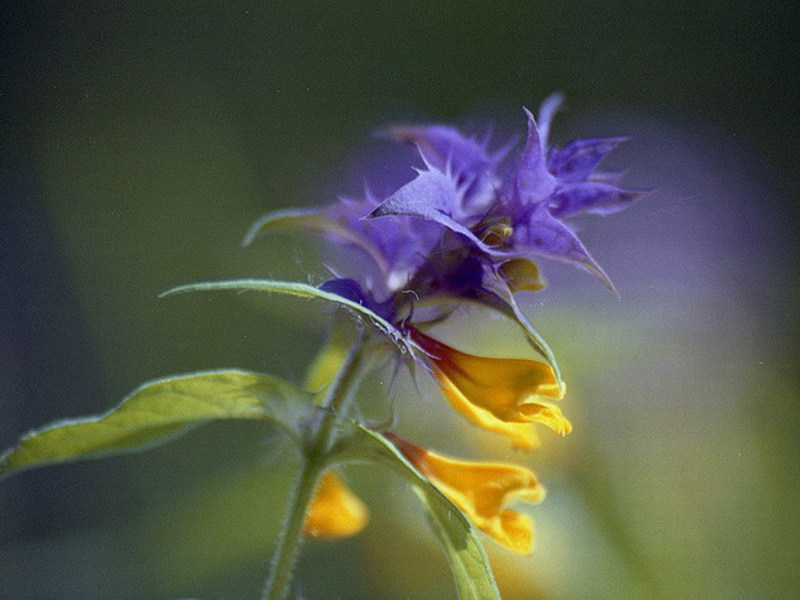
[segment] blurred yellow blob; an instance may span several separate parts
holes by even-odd
[[[513,228],[510,224],[508,219],[501,219],[488,225],[483,232],[482,237],[482,241],[489,246],[500,246],[513,235]]]
[[[508,359],[477,356],[458,351],[414,329],[411,333],[413,339],[428,355],[432,364],[434,374],[451,406],[469,420],[487,430],[507,435],[518,448],[529,449],[537,446],[536,434],[528,424],[541,423],[562,436],[571,432],[572,427],[559,408],[551,403],[538,401],[540,397],[560,399],[563,395],[552,368],[545,363],[523,359]]]
[[[525,259],[518,258],[509,260],[502,264],[499,268],[500,273],[506,281],[512,292],[523,291],[537,291],[542,289],[547,286],[540,273],[538,266],[532,261]]]
[[[334,471],[330,470],[323,475],[305,518],[304,533],[306,537],[317,539],[337,539],[351,536],[360,532],[366,525],[368,521],[368,509],[364,504],[346,485]]]
[[[518,554],[529,554],[533,549],[533,524],[530,517],[503,507],[515,501],[538,503],[544,499],[545,491],[531,470],[511,464],[486,462],[464,461],[422,449],[389,433],[388,436],[415,467],[468,516],[476,527],[487,534],[500,544]]]

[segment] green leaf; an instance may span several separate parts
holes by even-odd
[[[342,441],[342,447],[336,458],[340,460],[376,460],[400,473],[411,485],[425,507],[428,519],[446,554],[453,576],[459,600],[500,600],[500,595],[484,550],[474,528],[464,514],[406,459],[389,440],[353,421],[344,421],[352,426],[352,430]]]
[[[303,231],[318,232],[332,234],[344,237],[355,235],[351,230],[337,220],[326,215],[323,208],[314,208],[310,209],[289,209],[279,210],[265,214],[254,223],[247,231],[242,242],[242,246],[249,246],[260,234],[270,230]]]
[[[274,211],[266,214],[257,220],[247,231],[242,242],[242,246],[249,246],[261,234],[269,230],[304,231],[318,231],[343,235],[348,231],[346,227],[324,214],[324,209],[320,208],[310,209],[287,209]]]
[[[549,346],[542,336],[533,327],[522,312],[514,297],[510,290],[504,299],[511,312],[501,311],[518,324],[522,330],[531,346],[545,358],[555,373],[556,379],[563,392],[563,381],[561,371],[554,354]]]
[[[337,294],[325,291],[308,284],[264,279],[237,279],[231,280],[195,283],[178,286],[168,290],[159,296],[163,297],[183,293],[202,291],[221,291],[228,290],[269,292],[286,294],[308,299],[319,299],[334,303],[347,309],[359,317],[363,317],[383,333],[405,353],[412,353],[412,348],[396,327],[365,306]]]
[[[314,209],[291,209],[275,211],[264,215],[253,224],[245,235],[242,246],[248,246],[262,233],[273,230],[296,231],[303,231],[333,236],[365,251],[383,271],[388,271],[389,265],[386,258],[379,248],[366,236],[354,230],[326,213],[327,208],[316,208]]]
[[[553,370],[559,385],[563,385],[560,368],[550,347],[538,331],[534,329],[517,304],[513,294],[505,283],[497,283],[494,290],[486,291],[477,290],[474,301],[495,310],[519,326],[525,336],[528,343],[540,356],[546,360]]]
[[[521,310],[507,284],[503,282],[495,282],[487,289],[473,289],[473,296],[469,298],[462,298],[457,296],[437,298],[437,303],[448,299],[451,303],[466,300],[496,311],[515,324],[522,330],[527,342],[533,350],[547,362],[553,370],[559,384],[563,389],[563,381],[560,369],[554,354],[548,344],[542,336],[531,324]]]
[[[213,420],[234,419],[269,420],[277,423],[293,436],[297,436],[300,422],[309,416],[314,407],[311,395],[282,380],[263,374],[233,370],[203,372],[158,380],[141,385],[115,408],[99,416],[59,421],[26,434],[16,446],[0,456],[0,477],[25,469],[145,449],[173,438],[200,424]]]

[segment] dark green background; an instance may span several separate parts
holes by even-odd
[[[542,297],[540,316],[580,400],[564,406],[587,434],[554,441],[531,462],[551,488],[551,498],[533,513],[542,532],[539,553],[508,568],[533,580],[517,597],[786,597],[798,592],[797,441],[796,343],[798,71],[797,9],[789,2],[496,2],[346,2],[2,3],[0,118],[0,446],[9,447],[22,432],[55,419],[103,411],[143,380],[179,372],[230,366],[263,370],[297,380],[325,333],[325,310],[280,299],[203,296],[157,300],[158,292],[181,282],[236,276],[304,277],[324,272],[314,250],[283,237],[244,251],[237,246],[246,227],[267,209],[325,203],[358,190],[396,154],[370,136],[375,127],[406,120],[455,121],[481,133],[492,119],[501,131],[521,131],[520,105],[534,107],[553,90],[566,92],[568,111],[559,118],[554,137],[634,133],[616,166],[631,166],[631,182],[659,190],[626,214],[592,225],[588,239],[620,287],[623,302],[608,297],[587,277]],[[26,473],[0,484],[0,596],[11,598],[256,598],[289,473],[266,460],[265,432],[251,424],[216,425],[147,454]],[[391,517],[380,473],[355,472],[374,512],[373,524],[363,539],[309,548],[299,571],[308,598],[450,597],[444,564],[429,542],[415,547],[421,525],[412,499]],[[675,472],[675,497],[665,497],[659,475]],[[648,370],[636,362],[637,351],[652,357]],[[393,169],[395,183],[412,172]]]

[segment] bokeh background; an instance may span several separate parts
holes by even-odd
[[[452,453],[525,462],[537,471],[550,491],[547,502],[534,508],[538,550],[522,559],[487,544],[505,598],[794,598],[800,594],[800,501],[797,304],[798,18],[792,2],[541,2],[190,2],[88,3],[4,2],[0,8],[0,136],[0,446],[8,447],[26,430],[60,418],[102,412],[143,381],[175,373],[228,366],[262,370],[299,381],[330,320],[324,307],[250,295],[198,295],[159,300],[156,294],[177,283],[237,276],[307,277],[322,274],[322,253],[305,239],[278,236],[243,250],[238,245],[247,226],[267,209],[324,204],[373,182],[381,192],[411,176],[412,155],[371,137],[376,127],[405,121],[448,121],[478,135],[495,122],[498,138],[523,130],[522,104],[533,108],[553,90],[567,93],[567,109],[555,123],[554,140],[627,133],[634,138],[608,162],[629,170],[628,184],[656,190],[624,214],[581,222],[582,237],[616,283],[620,299],[574,269],[546,263],[549,289],[523,298],[527,312],[559,355],[571,390],[563,405],[577,427],[566,440],[546,435],[544,448],[530,456],[517,454],[452,417],[429,385],[424,400],[401,380],[391,390],[401,398],[400,421],[405,435]],[[176,442],[142,454],[27,472],[0,483],[0,597],[12,599],[256,598],[259,592],[291,474],[291,455],[275,433],[253,423],[212,424]],[[298,593],[307,598],[453,598],[448,571],[413,497],[388,473],[360,466],[346,472],[373,512],[370,528],[351,541],[306,544],[298,570]],[[487,353],[523,352],[516,332],[473,312],[462,314],[447,333],[454,344]]]

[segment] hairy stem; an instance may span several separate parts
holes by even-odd
[[[341,414],[347,409],[347,404],[358,381],[362,363],[361,347],[359,338],[351,349],[338,374],[329,387],[321,406],[321,411],[311,424],[302,459],[290,500],[288,512],[271,564],[271,572],[266,582],[260,600],[284,600],[288,594],[292,575],[303,535],[303,527],[308,506],[312,499],[319,477],[324,469],[326,455],[335,434],[335,423],[337,415]]]
[[[320,471],[320,465],[304,458],[301,465],[290,500],[290,510],[273,556],[271,572],[262,593],[261,600],[283,600],[287,595],[294,566],[302,538],[302,531],[307,507],[312,498]]]

